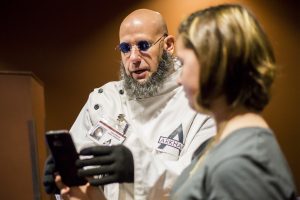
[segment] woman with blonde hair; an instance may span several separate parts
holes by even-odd
[[[201,154],[197,156],[177,180],[171,194],[171,199],[203,199],[207,200],[214,199],[264,200],[295,199],[295,187],[289,167],[272,131],[261,113],[270,100],[270,89],[275,76],[276,66],[272,48],[264,32],[255,17],[246,9],[239,5],[220,5],[195,12],[182,22],[179,28],[176,50],[179,59],[182,63],[183,69],[179,83],[183,85],[191,107],[201,112],[205,111],[213,116],[217,125],[217,133],[215,137]]]

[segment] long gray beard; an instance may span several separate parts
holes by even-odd
[[[124,88],[129,96],[138,99],[149,97],[153,96],[157,94],[159,89],[163,84],[166,80],[168,76],[170,71],[174,68],[174,63],[173,59],[171,55],[165,51],[164,51],[160,59],[157,71],[153,73],[151,77],[147,78],[149,79],[142,83],[140,83],[128,75],[126,74],[124,66],[122,62],[121,61],[120,72],[120,76],[121,80],[124,80]]]

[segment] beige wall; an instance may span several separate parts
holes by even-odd
[[[171,34],[176,34],[176,28],[181,20],[191,12],[197,9],[224,2],[237,2],[242,3],[251,9],[261,22],[270,38],[275,50],[279,67],[279,74],[274,89],[273,99],[264,114],[270,124],[273,128],[292,168],[299,190],[300,186],[300,152],[297,144],[300,140],[300,124],[298,120],[300,96],[300,84],[296,82],[300,73],[299,64],[299,15],[295,5],[297,0],[289,0],[285,1],[277,0],[270,1],[266,0],[223,1],[209,0],[180,0],[124,1],[118,0],[112,5],[105,6],[99,1],[90,1],[81,4],[67,3],[62,2],[54,3],[28,3],[22,5],[8,4],[1,8],[0,12],[4,17],[3,28],[0,37],[0,69],[11,70],[31,70],[45,83],[46,107],[46,129],[68,128],[70,127],[87,98],[89,93],[93,88],[101,85],[108,81],[118,79],[119,54],[113,49],[118,42],[118,28],[122,18],[131,10],[143,7],[157,10],[165,16]]]

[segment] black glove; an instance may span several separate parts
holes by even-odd
[[[79,169],[77,174],[81,177],[97,176],[102,175],[102,177],[88,179],[90,184],[95,186],[103,185],[113,183],[134,182],[134,167],[133,156],[131,152],[128,148],[123,145],[118,145],[116,146],[97,146],[84,149],[80,151],[80,155],[93,155],[94,158],[77,160],[77,167],[95,166],[87,169]]]
[[[45,189],[46,193],[51,194],[60,194],[60,191],[57,187],[55,183],[54,173],[56,172],[56,169],[54,161],[51,155],[49,155],[45,162],[44,171],[44,177],[43,182]]]

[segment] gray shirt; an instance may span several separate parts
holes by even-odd
[[[198,159],[194,159],[192,163],[188,166],[178,178],[171,192],[171,199],[181,200],[192,199],[210,200],[214,199],[231,200],[277,200],[290,199],[295,193],[295,187],[290,170],[282,152],[271,130],[255,127],[236,130],[215,147],[208,153],[206,158],[198,169],[191,176],[190,172],[194,167]]]

